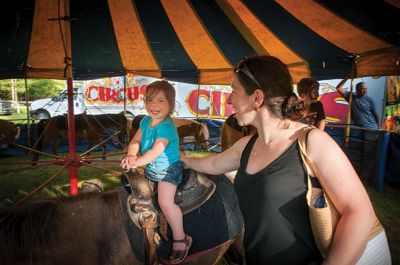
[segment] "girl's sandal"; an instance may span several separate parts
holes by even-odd
[[[172,252],[169,258],[168,264],[179,264],[183,262],[186,258],[188,254],[190,248],[192,244],[192,237],[186,234],[185,233],[185,238],[180,240],[173,240],[174,243],[184,243],[186,246],[187,247],[183,250],[172,250]]]

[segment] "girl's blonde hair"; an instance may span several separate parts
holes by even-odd
[[[146,90],[144,94],[144,98],[145,104],[147,98],[152,96],[161,91],[163,92],[170,106],[170,110],[169,113],[172,114],[175,108],[175,95],[176,95],[174,87],[168,82],[163,80],[159,81],[155,81],[149,84],[146,88]]]

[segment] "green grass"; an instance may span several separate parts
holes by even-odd
[[[377,191],[369,185],[366,185],[366,188],[375,209],[377,215],[380,221],[384,227],[389,241],[389,246],[391,250],[392,260],[392,265],[400,265],[400,204],[399,206],[400,198],[400,191],[387,187],[384,192],[379,192]]]
[[[27,111],[25,105],[22,105],[20,109],[20,113],[17,113],[16,109],[14,109],[14,112],[10,115],[2,115],[1,114],[0,119],[7,120],[11,121],[17,124],[26,124],[27,122]]]
[[[33,170],[18,171],[19,168],[29,166],[14,164],[18,162],[30,160],[25,157],[10,157],[0,159],[0,208],[11,206],[20,200],[45,181],[61,167],[57,166],[38,166]],[[386,186],[385,192],[379,192],[374,189],[371,184],[365,182],[364,184],[370,197],[376,211],[378,217],[386,231],[392,256],[393,265],[400,265],[400,191]],[[49,197],[60,196],[67,196],[69,193],[69,181],[68,172],[65,171],[48,185],[28,200],[30,202],[35,202]],[[120,186],[119,173],[109,173],[95,168],[87,167],[82,167],[78,169],[79,184],[79,188],[83,181],[96,178],[101,180],[106,190]],[[97,163],[95,164],[115,171],[124,172],[119,166],[119,163]],[[205,152],[185,152],[190,156],[201,157],[210,154]],[[120,160],[121,156],[116,156],[108,159]],[[219,265],[225,264],[221,261]]]
[[[23,167],[30,167],[30,164],[16,164],[19,162],[29,162],[29,157],[10,157],[0,159],[0,208],[11,206],[26,196],[52,176],[60,169],[60,166],[54,165],[47,166],[43,165],[39,165],[32,169],[26,170],[18,170]],[[46,186],[29,199],[29,202],[34,202],[42,200],[49,197],[62,196],[69,196],[69,175],[68,170],[65,170]],[[83,181],[96,178],[102,180],[105,190],[120,186],[119,173],[112,173],[88,166],[83,166],[78,169],[78,187],[80,187]],[[107,163],[97,162],[92,164],[94,165],[121,172],[123,171],[117,162]],[[117,156],[109,159],[116,160],[121,158],[121,156]],[[93,153],[95,156],[97,153]]]

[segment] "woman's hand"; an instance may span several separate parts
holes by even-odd
[[[122,159],[120,164],[122,168],[127,169],[132,169],[137,168],[136,161],[137,157],[134,155],[128,155],[123,159]]]

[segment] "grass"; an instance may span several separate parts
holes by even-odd
[[[392,260],[392,265],[400,265],[400,204],[399,206],[400,198],[400,191],[386,186],[385,192],[378,192],[371,186],[367,184],[366,188],[376,212],[377,216],[384,227],[388,238],[389,246],[391,250]]]
[[[17,169],[30,165],[20,165],[14,163],[29,160],[25,157],[10,157],[0,159],[0,208],[11,206],[23,198],[47,179],[59,169],[59,166],[40,166],[31,170],[20,171]],[[374,189],[370,183],[366,182],[364,184],[373,204],[379,219],[385,228],[391,251],[393,265],[400,265],[400,191],[386,186],[385,192],[379,192]],[[29,202],[35,202],[49,197],[60,196],[67,196],[69,193],[69,181],[68,172],[65,171],[47,186],[29,199]],[[82,167],[78,169],[79,183],[79,188],[83,181],[96,178],[102,181],[106,190],[120,186],[119,173],[109,173],[95,168],[87,167]],[[123,170],[119,167],[119,163],[97,163],[96,165],[102,166],[122,173]],[[188,151],[187,154],[191,156],[201,157],[207,155],[207,152],[192,152]],[[122,156],[117,156],[109,159],[118,159]],[[224,264],[222,260],[219,265]]]
[[[14,112],[10,115],[2,115],[1,114],[0,119],[7,120],[11,121],[17,124],[26,124],[27,122],[27,111],[25,105],[22,105],[20,109],[20,113],[17,113],[16,109],[14,109]]]
[[[45,166],[39,165],[32,169],[26,170],[18,170],[22,167],[30,167],[30,164],[16,164],[19,162],[29,162],[29,157],[9,157],[0,159],[0,208],[11,206],[22,199],[37,187],[38,187],[48,179],[56,172],[60,169],[60,166],[54,165]],[[96,162],[92,165],[100,166],[118,172],[112,173],[95,168],[85,166],[78,169],[78,188],[82,185],[83,181],[96,178],[102,181],[105,189],[111,189],[120,185],[119,175],[122,170],[117,162],[109,163]],[[68,170],[65,170],[48,185],[39,191],[29,199],[29,202],[34,202],[42,200],[49,197],[62,196],[69,196],[69,175]],[[121,158],[121,156],[109,158],[115,160]],[[93,153],[95,156],[97,153]]]

